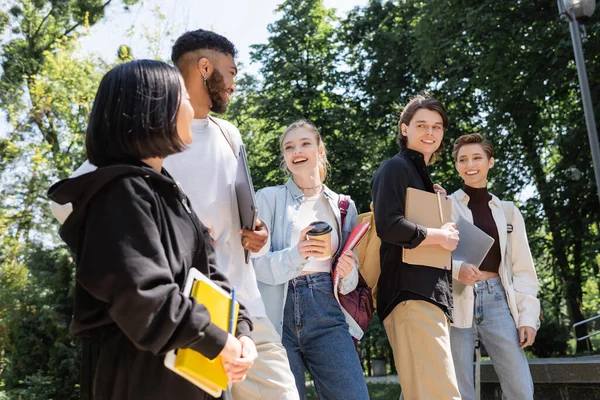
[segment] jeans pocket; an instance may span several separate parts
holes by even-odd
[[[502,291],[498,290],[495,290],[493,293],[494,299],[496,301],[507,302],[506,294]]]
[[[320,294],[325,295],[327,296],[335,299],[335,297],[334,295],[331,287],[321,286],[317,285],[313,285],[312,288],[312,289]]]

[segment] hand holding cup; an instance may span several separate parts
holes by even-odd
[[[318,257],[323,257],[327,249],[327,245],[325,242],[318,240],[309,240],[308,236],[308,232],[312,230],[314,226],[310,225],[302,230],[299,241],[298,245],[298,249],[300,254],[302,258],[306,259],[311,256]]]

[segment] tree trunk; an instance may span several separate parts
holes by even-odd
[[[582,259],[581,255],[582,249],[582,241],[576,238],[573,250],[573,256],[574,270],[573,277],[567,286],[567,298],[574,303],[570,308],[579,314],[574,315],[573,320],[578,322],[587,319],[583,314],[582,305],[582,293],[581,284],[582,280],[581,273]],[[592,347],[590,338],[577,342],[576,352],[588,350],[591,351]],[[588,334],[587,326],[581,325],[575,328],[575,335],[577,338],[585,336]]]
[[[537,153],[536,138],[531,132],[540,127],[536,120],[537,113],[535,105],[521,104],[513,110],[513,117],[517,127],[517,131],[526,152],[525,161],[532,172],[536,187],[540,197],[545,214],[548,220],[547,226],[552,235],[552,255],[556,262],[563,282],[566,288],[566,300],[572,324],[584,320],[582,309],[581,277],[572,276],[567,256],[567,250],[561,230],[561,223],[553,203],[551,190],[547,190],[546,178],[539,154]],[[578,341],[576,347],[577,353],[589,350],[588,341]],[[587,335],[587,326],[579,326],[576,333],[578,337]]]

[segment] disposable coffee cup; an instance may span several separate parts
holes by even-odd
[[[318,240],[322,241],[327,244],[323,255],[319,257],[315,257],[315,259],[322,260],[326,260],[332,258],[331,237],[332,228],[327,222],[321,221],[315,221],[309,225],[314,227],[307,234],[309,240]]]

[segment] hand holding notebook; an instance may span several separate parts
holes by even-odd
[[[340,254],[343,254],[347,251],[352,251],[358,246],[361,241],[366,235],[370,229],[370,223],[366,222],[357,224],[350,233],[346,242]],[[337,269],[334,269],[333,277],[334,285],[334,293],[337,293],[340,278],[337,272]]]
[[[461,216],[456,223],[456,228],[460,233],[461,240],[459,242],[457,247],[452,253],[452,258],[455,260],[474,265],[475,267],[479,268],[482,262],[492,246],[495,240],[476,226]]]
[[[442,195],[412,188],[408,188],[405,203],[405,211],[404,216],[409,221],[427,228],[440,228],[445,224],[451,221],[451,200]],[[415,265],[420,265],[444,269],[451,269],[451,252],[439,245],[423,245],[412,249],[404,248],[402,258],[405,263]]]
[[[171,370],[214,397],[219,397],[227,387],[229,380],[221,360],[221,355],[211,360],[200,353],[188,348],[181,348],[174,351],[170,351],[165,357],[164,365]],[[204,304],[211,316],[211,322],[223,330],[234,332],[239,310],[239,304],[234,298],[232,306],[232,295],[221,288],[196,269],[191,268],[183,291],[184,295],[195,297],[199,303]],[[233,309],[233,326],[229,325]]]

